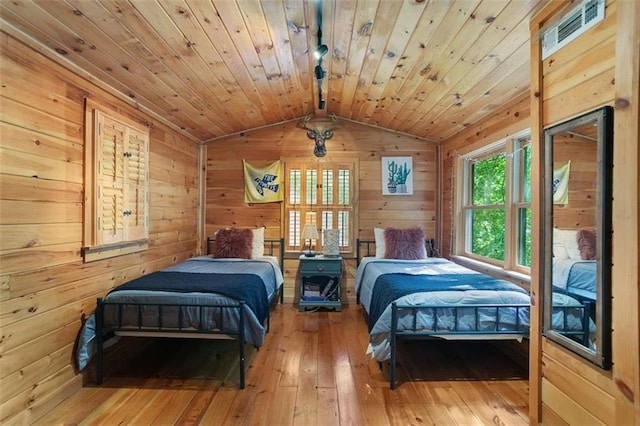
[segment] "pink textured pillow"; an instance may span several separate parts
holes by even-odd
[[[385,258],[392,259],[398,259],[413,260],[426,258],[425,238],[423,229],[417,227],[405,229],[386,228],[384,232],[385,240]]]
[[[216,244],[214,254],[214,258],[234,258],[251,259],[253,234],[252,229],[242,229],[232,228],[230,229],[221,229],[216,234]]]
[[[582,229],[577,231],[576,237],[581,258],[584,260],[596,260],[597,255],[596,240],[596,235],[595,230]]]

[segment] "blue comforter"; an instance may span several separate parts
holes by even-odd
[[[452,291],[483,290],[512,291],[528,294],[525,290],[515,284],[485,275],[476,273],[464,274],[416,275],[399,273],[381,274],[376,280],[372,295],[369,314],[369,332],[388,305],[398,298],[411,294],[421,292]]]
[[[237,301],[244,301],[249,309],[244,310],[245,335],[247,342],[257,347],[263,345],[265,330],[264,323],[269,313],[269,304],[283,283],[283,277],[276,261],[269,258],[251,259],[216,259],[206,256],[200,256],[141,277],[119,286],[112,290],[104,299],[108,301],[126,305],[128,301],[133,304],[140,303],[163,305],[185,306],[183,319],[179,320],[179,314],[173,315],[168,308],[164,313],[163,324],[170,328],[200,328],[214,330],[224,325],[223,329],[233,333],[238,331],[240,318],[236,310],[208,310],[203,320],[194,305],[208,305],[213,306],[233,304]],[[95,313],[91,313],[83,326],[79,338],[77,354],[78,367],[81,371],[95,352]],[[122,318],[123,324],[130,326],[138,324],[139,319],[137,309],[125,309]],[[105,309],[105,329],[118,322],[115,310]],[[151,309],[148,314],[151,318],[143,321],[144,327],[157,326],[157,318]]]
[[[142,290],[163,291],[184,293],[197,292],[222,294],[239,301],[244,301],[253,311],[261,324],[267,318],[269,310],[268,299],[266,289],[262,280],[258,275],[250,274],[222,273],[198,273],[163,271],[158,271],[133,280],[118,287],[109,293],[110,295],[125,290]]]

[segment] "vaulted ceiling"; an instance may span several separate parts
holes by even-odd
[[[529,18],[539,5],[538,0],[140,0],[0,0],[0,29],[38,47],[53,59],[103,82],[203,142],[239,132],[310,115],[334,114],[338,117],[413,135],[433,141],[445,140],[529,88]],[[313,71],[317,63],[312,54],[318,44],[318,21],[322,21],[322,41],[329,49],[321,64],[327,76],[320,81],[326,108],[318,110],[318,82]]]

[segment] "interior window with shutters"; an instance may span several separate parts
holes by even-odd
[[[86,171],[85,246],[82,251],[86,262],[144,250],[148,249],[148,190],[149,132],[147,128],[111,113],[94,108],[87,106],[87,128]]]
[[[305,224],[310,223],[316,225],[320,239],[312,242],[315,251],[322,252],[322,229],[339,229],[339,246],[342,253],[353,251],[352,243],[354,220],[353,196],[354,192],[354,163],[292,163],[287,162],[285,166],[286,185],[287,187],[285,203],[285,243],[287,252],[302,251],[307,243],[301,240],[301,235]]]

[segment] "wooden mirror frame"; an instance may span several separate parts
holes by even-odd
[[[613,123],[613,107],[605,106],[591,112],[545,129],[544,134],[543,173],[543,245],[544,251],[543,258],[543,332],[544,336],[605,369],[611,368],[611,273],[612,201],[612,183]],[[596,325],[595,340],[595,349],[588,348],[552,328],[552,308],[553,286],[552,280],[554,211],[553,194],[553,163],[554,137],[591,123],[597,124],[597,187],[595,219],[597,261],[596,270],[596,296],[594,321]]]

